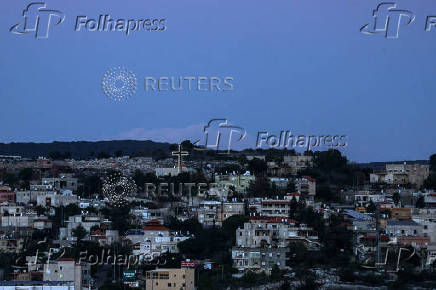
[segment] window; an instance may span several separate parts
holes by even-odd
[[[169,273],[160,273],[160,279],[169,279]]]
[[[170,283],[168,283],[168,287],[171,287],[173,285]]]

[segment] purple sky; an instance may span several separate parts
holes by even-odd
[[[35,39],[33,34],[19,35],[8,32],[11,26],[23,21],[22,11],[30,1],[6,0],[0,8],[0,65],[1,129],[0,142],[91,140],[128,138],[175,142],[200,137],[202,128],[212,118],[227,118],[231,123],[246,128],[248,144],[252,144],[259,130],[279,134],[282,129],[305,135],[347,135],[348,145],[343,152],[352,160],[362,162],[413,159],[426,159],[436,151],[436,81],[436,29],[425,32],[426,16],[436,15],[436,3],[430,0],[414,1],[396,1],[398,9],[410,10],[417,16],[412,24],[401,27],[398,39],[386,39],[383,34],[367,35],[358,32],[362,26],[372,21],[372,11],[382,2],[369,0],[241,1],[218,0],[144,1],[140,0],[92,2],[83,0],[71,1],[46,1],[47,9],[61,10],[65,15],[65,22],[50,28],[48,39]],[[234,90],[227,92],[182,91],[144,92],[144,82],[146,76],[160,77],[199,76],[233,77]],[[105,32],[73,31],[77,15],[96,19],[101,14],[108,14],[113,18],[136,19],[143,18],[164,18],[167,29],[163,31],[137,31],[127,36],[122,32]],[[106,97],[100,88],[104,71],[116,66],[122,66],[134,71],[138,80],[137,92],[126,102],[116,102]]]

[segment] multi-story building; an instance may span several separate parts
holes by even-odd
[[[281,189],[285,189],[288,185],[290,180],[289,178],[281,177],[272,177],[268,179],[271,184],[275,184],[275,186]]]
[[[300,243],[311,249],[317,249],[319,246],[317,234],[313,229],[303,225],[296,226],[295,221],[291,220],[286,217],[273,217],[258,216],[251,217],[249,222],[245,223],[243,229],[240,228],[236,230],[236,244],[232,249],[232,256],[234,267],[238,269],[239,273],[243,273],[249,270],[258,272],[261,271],[269,273],[274,265],[277,265],[281,270],[286,268],[287,253],[290,246],[296,243]]]
[[[48,178],[42,178],[42,185],[50,185],[56,190],[63,190],[68,189],[66,190],[76,191],[78,187],[78,179],[73,177],[73,174],[71,174],[63,173],[58,176],[60,177]]]
[[[36,214],[28,215],[18,214],[20,215],[5,215],[1,217],[1,226],[4,227],[33,227],[34,221],[37,217],[37,215]]]
[[[24,239],[21,238],[17,239],[9,238],[5,237],[4,238],[0,238],[0,252],[13,253],[20,253],[24,248]]]
[[[304,176],[301,178],[297,178],[295,184],[296,184],[296,188],[298,192],[305,200],[309,202],[313,202],[316,194],[316,181],[315,179],[308,176]]]
[[[68,220],[69,221],[64,222],[66,223],[66,227],[61,227],[60,230],[59,239],[62,240],[74,240],[73,233],[72,235],[73,230],[77,228],[80,224],[89,234],[91,232],[91,228],[96,227],[101,228],[103,221],[102,217],[98,216],[90,215],[88,216],[76,215],[74,216],[70,216]]]
[[[280,270],[286,268],[287,260],[289,259],[288,254],[289,250],[286,248],[254,248],[234,247],[232,250],[233,267],[237,269],[239,274],[247,273],[247,271],[260,272],[270,273],[274,265],[278,266]]]
[[[12,191],[11,187],[7,186],[0,186],[0,203],[5,202],[15,202],[15,192]]]
[[[74,282],[70,281],[31,281],[25,280],[27,281],[0,281],[0,289],[5,290],[44,290],[48,289],[65,290],[76,290],[75,285],[74,287]]]
[[[145,289],[162,290],[174,289],[177,290],[195,290],[195,270],[191,268],[179,268],[181,269],[174,268],[168,268],[166,269],[158,269],[145,272],[145,277],[146,285]]]
[[[260,213],[262,216],[279,217],[284,217],[282,216],[288,217],[290,214],[290,210],[291,200],[287,199],[281,200],[271,199],[261,200],[261,206]]]
[[[410,220],[411,218],[411,209],[409,208],[391,208],[390,210],[392,219],[401,220]]]
[[[93,241],[98,242],[101,246],[110,245],[115,242],[118,242],[120,239],[118,230],[102,230],[98,229],[90,233],[89,238]]]
[[[302,156],[299,155],[295,156],[284,156],[283,161],[284,164],[288,166],[291,170],[291,174],[295,175],[302,170],[306,169],[310,167],[313,167],[313,156]]]
[[[415,208],[413,211],[412,216],[412,220],[419,224],[423,226],[423,236],[425,237],[429,237],[431,242],[432,243],[436,243],[436,209],[432,208],[423,209],[419,209]]]
[[[164,226],[157,220],[153,220],[146,223],[145,227],[141,229],[131,229],[126,232],[126,239],[130,240],[133,245],[133,254],[140,257],[140,259],[159,256],[163,253],[178,253],[177,243],[181,242],[191,237],[190,236],[186,236],[179,233],[174,233]]]
[[[419,224],[412,220],[405,221],[399,221],[389,220],[386,225],[386,233],[391,236],[423,236],[423,226]]]
[[[53,221],[50,220],[44,217],[39,217],[33,220],[33,226],[35,229],[42,230],[47,230],[52,228],[53,226]]]
[[[44,196],[55,193],[55,191],[52,185],[46,184],[48,185],[40,185],[32,184],[34,185],[30,185],[30,190],[21,191],[17,191],[16,194],[16,202],[20,204],[28,204],[31,202],[36,202],[38,196]]]
[[[358,207],[366,207],[370,204],[371,200],[374,204],[379,203],[385,201],[385,195],[380,193],[375,193],[367,191],[361,191],[356,194],[355,194],[354,198],[355,206]]]
[[[436,192],[429,192],[424,194],[424,198],[425,206],[428,207],[432,208],[436,208]]]
[[[90,281],[91,277],[90,266],[88,263],[82,263],[78,264],[74,259],[70,258],[62,258],[57,261],[53,261],[48,264],[44,264],[43,281],[74,281],[74,289],[88,289],[90,286]]]
[[[244,203],[240,202],[229,202],[207,201],[202,201],[197,211],[198,221],[205,226],[212,226],[216,225],[221,226],[224,220],[234,215],[240,214],[244,214]]]
[[[408,164],[405,163],[401,164],[386,164],[385,171],[377,173],[370,174],[370,183],[378,183],[383,182],[388,184],[399,185],[407,184],[408,183],[416,185],[416,187],[421,187],[425,179],[429,176],[429,165],[415,164]]]
[[[131,214],[135,216],[138,220],[143,222],[145,221],[158,220],[162,223],[164,221],[165,217],[168,213],[168,208],[159,208],[155,209],[145,208],[133,208],[135,209],[131,209]]]
[[[231,187],[231,186],[235,188],[235,191],[241,193],[245,193],[250,184],[250,183],[255,181],[255,176],[247,172],[248,173],[242,174],[244,175],[226,174],[215,174],[215,183],[217,187],[222,187],[227,189]]]
[[[38,206],[47,207],[55,207],[66,206],[70,204],[76,204],[78,203],[78,199],[76,195],[71,194],[71,192],[67,194],[59,194],[56,192],[52,193],[51,193],[43,195],[37,195],[37,204]]]

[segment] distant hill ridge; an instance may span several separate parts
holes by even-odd
[[[0,155],[16,155],[25,158],[36,158],[42,156],[48,157],[50,153],[57,152],[61,154],[69,153],[73,159],[87,159],[92,157],[96,157],[99,153],[103,152],[114,156],[117,151],[121,151],[123,155],[131,155],[155,157],[159,157],[170,156],[170,143],[164,143],[148,140],[144,141],[134,140],[114,140],[110,141],[74,141],[62,142],[56,141],[49,143],[21,142],[0,143]],[[377,169],[385,167],[385,164],[391,163],[395,163],[399,164],[405,162],[409,164],[429,164],[429,160],[410,160],[408,161],[398,161],[376,162],[358,163],[359,167]],[[245,154],[249,154],[244,149],[241,153]]]
[[[71,154],[72,158],[76,159],[89,158],[90,156],[99,154],[100,152],[104,152],[113,155],[118,151],[121,151],[123,155],[129,155],[136,153],[145,156],[152,156],[154,151],[161,149],[167,151],[170,145],[169,143],[160,143],[149,140],[145,141],[129,140],[114,140],[112,141],[77,141],[65,142],[37,143],[30,142],[26,143],[0,143],[0,155],[14,155],[21,156],[25,158],[36,158],[42,156],[47,156],[52,152],[58,152],[62,154],[67,153]]]

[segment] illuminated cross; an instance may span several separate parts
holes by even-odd
[[[182,171],[182,156],[186,156],[190,154],[186,151],[182,151],[182,149],[181,145],[178,145],[178,151],[173,151],[172,154],[173,155],[175,156],[176,154],[178,157],[178,173],[179,175]]]

